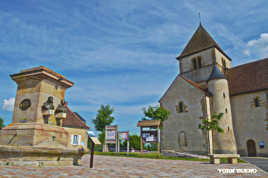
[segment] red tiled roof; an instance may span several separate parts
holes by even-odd
[[[67,105],[64,106],[67,108],[67,116],[63,121],[63,127],[79,128],[84,129],[89,129],[89,125],[88,127],[85,122],[80,119],[79,116],[77,116],[74,112],[73,113]]]
[[[238,66],[232,68],[228,71],[227,76],[229,82],[230,94],[233,95],[257,91],[264,90],[268,89],[268,58],[264,59],[249,63]]]

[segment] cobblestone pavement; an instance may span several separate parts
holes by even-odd
[[[250,163],[255,165],[264,170],[268,172],[268,158],[264,157],[244,157],[240,158]]]
[[[242,163],[237,165],[226,164],[216,165],[209,164],[205,162],[193,161],[169,160],[146,159],[140,158],[113,157],[107,156],[95,156],[95,167],[92,169],[88,168],[89,162],[89,155],[83,157],[82,166],[56,167],[33,168],[31,167],[6,167],[0,167],[0,177],[34,177],[57,178],[64,177],[81,178],[85,178],[89,177],[92,178],[96,177],[103,178],[138,177],[185,177],[183,178],[192,177],[230,177],[266,177],[268,178],[268,174],[254,165],[246,163]],[[258,173],[251,174],[247,173],[243,173],[227,174],[219,173],[217,169],[256,169]]]

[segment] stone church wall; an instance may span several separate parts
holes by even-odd
[[[247,144],[248,140],[252,140],[256,143],[256,148],[257,156],[268,156],[268,132],[267,128],[268,120],[268,95],[267,97],[268,90],[264,91],[246,94],[237,95],[231,97],[231,103],[235,134],[238,148],[238,153],[242,155],[248,155]],[[255,107],[254,99],[258,97],[260,102],[260,107]],[[259,144],[264,141],[264,146],[262,149]]]
[[[180,69],[183,70],[179,72],[184,75],[187,78],[196,82],[205,81],[207,80],[212,71],[212,66],[214,59],[214,48],[211,48],[204,51],[188,56],[181,59],[180,64]],[[194,71],[192,59],[199,56],[201,56],[202,62],[202,68],[195,70]]]
[[[204,116],[201,103],[204,96],[204,93],[200,90],[194,87],[187,82],[185,80],[178,76],[172,84],[167,92],[160,101],[161,106],[170,111],[170,115],[168,120],[164,121],[163,125],[163,129],[161,131],[161,147],[162,151],[167,150],[172,150],[184,152],[188,152],[204,154],[207,153],[207,145],[206,136],[199,128],[199,124],[201,124],[201,120],[200,118]],[[184,112],[178,112],[178,106],[179,102],[183,102],[184,108]]]

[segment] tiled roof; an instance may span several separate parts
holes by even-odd
[[[74,112],[78,117],[78,118],[84,122],[86,122],[86,120],[80,115],[76,112]]]
[[[180,56],[177,57],[177,59],[180,59],[184,57],[210,48],[214,47],[218,49],[220,51],[230,60],[231,60],[231,58],[227,56],[224,52],[215,41],[211,36],[204,28],[201,24],[200,24],[198,28],[180,55]]]
[[[207,90],[209,89],[205,89],[201,88],[199,84],[191,80],[186,78],[182,75],[179,76],[182,78],[187,82],[196,88],[204,92],[206,95],[211,96],[212,94]]]
[[[81,117],[75,114],[75,113],[71,111],[69,107],[66,104],[65,106],[67,109],[67,116],[64,120],[63,118],[63,127],[79,128],[84,129],[89,129],[89,125],[88,127],[84,121],[79,118]]]
[[[221,72],[217,66],[218,65],[214,65],[211,73],[208,79],[208,80],[219,79],[223,79],[224,78],[225,80],[225,77],[223,73]]]
[[[161,125],[161,121],[159,120],[142,120],[144,121],[139,121],[137,126],[140,127],[140,126],[145,127],[149,127],[152,126],[150,127],[160,126]]]
[[[267,58],[265,59],[264,59],[249,63],[238,66],[232,68],[228,71],[227,76],[229,82],[230,94],[233,95],[257,91],[268,89],[268,58]]]

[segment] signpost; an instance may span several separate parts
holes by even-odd
[[[161,123],[161,121],[159,120],[143,120],[138,122],[138,127],[140,127],[140,151],[143,152],[143,143],[157,143],[158,149],[159,154],[160,152],[160,148],[159,131]]]
[[[123,132],[119,132],[119,140],[126,141],[127,141],[127,153],[129,153],[129,131],[121,131]],[[119,145],[119,153],[120,151],[120,143]]]
[[[94,133],[92,131],[88,131],[88,138],[90,139],[91,143],[91,149],[90,164],[90,168],[93,168],[94,152],[95,146],[96,144],[99,145],[102,143],[97,139],[99,138],[96,138]]]
[[[116,125],[112,126],[106,126],[105,129],[105,148],[104,152],[105,152],[109,151],[107,149],[107,144],[111,144],[111,143],[116,145],[116,152],[118,152],[118,136],[117,134],[118,126]]]

